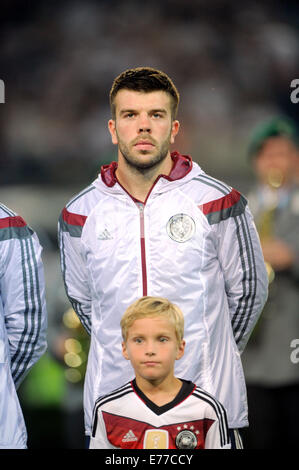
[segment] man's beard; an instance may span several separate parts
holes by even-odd
[[[140,157],[133,155],[130,151],[127,145],[120,140],[118,142],[119,149],[125,160],[128,165],[133,169],[143,174],[150,170],[151,170],[158,166],[164,161],[168,154],[169,150],[170,142],[170,138],[167,138],[162,144],[157,154],[153,155],[150,159],[146,161],[142,161],[142,155],[148,155],[151,153],[147,150],[139,150]]]

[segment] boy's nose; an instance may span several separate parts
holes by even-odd
[[[154,344],[152,342],[148,342],[147,344],[146,351],[147,352],[145,352],[147,356],[151,356],[155,355],[155,351]]]
[[[146,355],[151,356],[153,356],[155,353],[152,351],[148,351],[147,350]]]

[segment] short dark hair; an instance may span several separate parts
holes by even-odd
[[[121,89],[125,89],[147,93],[154,91],[164,91],[170,95],[172,100],[171,113],[173,120],[176,116],[179,102],[179,94],[177,89],[172,81],[167,74],[159,70],[149,67],[140,67],[126,70],[116,77],[110,91],[110,106],[113,119],[115,119],[115,96]]]

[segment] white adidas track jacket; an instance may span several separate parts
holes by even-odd
[[[134,372],[129,362],[122,358],[121,345],[120,319],[128,305],[143,295],[167,297],[181,308],[185,317],[185,332],[186,348],[184,356],[176,363],[175,376],[192,381],[215,396],[226,408],[230,428],[248,426],[246,391],[240,355],[246,344],[266,300],[268,281],[258,236],[246,200],[239,192],[207,175],[187,156],[173,152],[173,167],[169,176],[159,176],[143,204],[133,199],[118,182],[115,173],[117,162],[103,166],[100,174],[93,184],[72,199],[61,213],[59,224],[61,263],[67,294],[82,323],[92,336],[85,382],[84,399],[86,433],[90,434],[93,405],[98,397],[108,393],[134,377]]]
[[[41,258],[41,247],[36,235],[22,218],[3,205],[0,205],[0,449],[8,449],[27,448],[27,433],[16,389],[30,368],[40,357],[46,349],[46,337],[47,317],[45,299],[45,290],[43,268]]]

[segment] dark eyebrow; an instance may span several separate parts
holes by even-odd
[[[167,114],[167,110],[163,108],[159,108],[157,109],[153,109],[148,112],[152,114],[159,112],[160,113]],[[128,113],[134,113],[138,111],[135,109],[124,109],[120,111],[120,115],[122,115]]]
[[[154,113],[160,112],[159,113],[167,114],[167,110],[162,108],[163,109],[154,109],[149,112]]]
[[[120,115],[127,113],[133,113],[137,111],[133,109],[125,109],[120,111]]]

